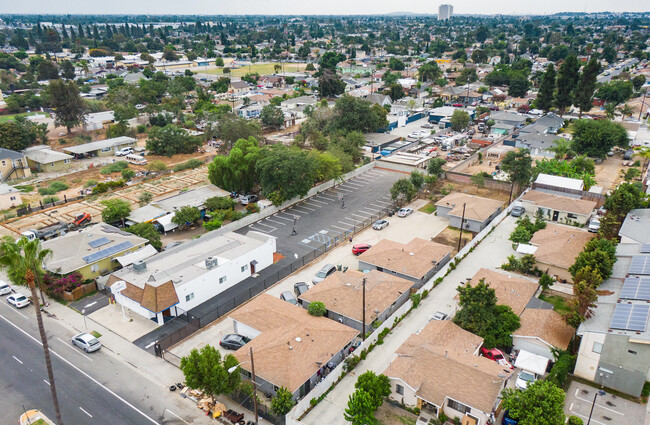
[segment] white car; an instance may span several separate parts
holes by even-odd
[[[381,230],[389,225],[389,223],[388,221],[384,219],[381,219],[374,222],[373,226],[372,226],[374,230]]]
[[[440,311],[438,311],[429,319],[430,321],[435,320],[447,320],[445,319],[449,316],[445,313]]]
[[[537,380],[536,374],[523,370],[518,374],[515,384],[516,388],[523,390],[527,389],[528,385]]]
[[[122,148],[115,153],[115,156],[125,156],[134,153],[134,149],[131,147],[124,147],[126,148]]]
[[[72,337],[72,344],[82,349],[87,353],[96,351],[101,348],[101,343],[96,337],[91,334],[87,333],[81,333]]]
[[[21,294],[14,294],[7,297],[7,302],[12,305],[13,305],[17,308],[22,308],[30,305],[30,301],[28,298]]]
[[[589,222],[587,230],[590,232],[594,233],[598,233],[598,232],[600,229],[600,225],[601,225],[599,220],[596,216],[589,221]]]
[[[0,280],[0,295],[7,295],[12,293],[12,290],[9,284],[5,282]]]
[[[402,208],[397,212],[397,216],[400,217],[405,217],[411,214],[414,211],[410,208]]]

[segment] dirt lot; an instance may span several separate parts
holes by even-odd
[[[453,257],[458,251],[459,230],[451,227],[447,227],[433,239],[433,241],[442,244],[452,247],[451,257]],[[475,235],[475,233],[464,230],[462,236],[461,249],[469,242],[472,240]]]
[[[386,425],[416,425],[417,416],[403,409],[391,405],[390,403],[384,402],[378,409],[375,416],[379,424]]]
[[[623,163],[622,154],[617,154],[612,157],[609,157],[599,164],[595,164],[595,178],[597,185],[603,188],[603,192],[606,193],[607,191],[615,189],[618,184],[622,181],[621,170],[628,169],[621,164]]]
[[[473,195],[499,200],[504,202],[508,201],[510,193],[506,190],[500,190],[483,187],[483,189],[469,183],[451,182],[447,180],[444,180],[437,183],[434,192],[437,193],[437,200],[443,197],[440,193],[441,188],[445,188],[453,192],[461,192]]]

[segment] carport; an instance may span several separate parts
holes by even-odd
[[[534,373],[539,376],[543,376],[546,372],[549,360],[549,359],[532,353],[524,350],[521,350],[515,362],[514,366],[523,370]]]

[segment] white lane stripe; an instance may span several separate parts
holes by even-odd
[[[85,410],[80,406],[79,405],[79,409],[91,418],[93,417],[92,415]]]
[[[14,359],[22,365],[23,363],[22,361],[15,356],[12,356]]]
[[[326,203],[326,202],[315,199],[314,198],[313,196],[312,198],[310,198],[309,202],[313,202],[325,205],[328,205],[328,203]]]
[[[58,340],[62,342],[65,346],[71,349],[78,354],[82,355],[83,356],[92,362],[93,360],[81,352],[73,346],[70,345],[60,338],[57,337]]]
[[[369,211],[373,214],[375,214],[379,212],[379,211],[380,210],[366,207],[361,207],[360,210]]]
[[[63,357],[56,352],[50,348],[50,352],[66,363],[71,367],[76,370],[80,373],[111,394],[138,413],[155,425],[161,425],[136,407],[111,390],[105,386],[88,374]],[[38,344],[42,346],[42,343],[30,334],[22,329],[6,318],[0,314],[0,318],[1,318],[21,332],[34,341]]]
[[[358,217],[361,217],[362,219],[366,219],[370,217],[362,215],[352,213],[351,215]]]
[[[16,309],[7,304],[8,305],[5,305],[8,308],[21,316],[26,319],[30,319],[29,318]],[[5,304],[1,304],[3,305]]]
[[[306,209],[312,211],[316,211],[316,209],[306,206],[304,202],[302,203],[296,206],[298,206],[298,207]]]
[[[174,416],[182,421],[187,424],[190,424],[181,417],[170,410],[168,409],[166,409],[164,410],[170,413]]]
[[[339,220],[338,222],[344,225],[352,227],[355,225],[342,221]]]
[[[52,386],[51,385],[47,380],[43,379],[43,383],[44,381],[48,386]]]
[[[587,416],[585,416],[581,414],[574,411],[570,411],[575,415],[583,418],[586,420],[588,419]],[[602,422],[598,421],[592,417],[591,422],[592,423],[594,423],[602,425],[607,425]]]
[[[368,204],[374,207],[379,209],[380,210],[385,209],[385,206],[379,205],[378,205],[371,203],[372,204]]]
[[[366,186],[366,184],[359,183],[347,182],[342,185],[339,187],[343,186],[348,187],[346,186],[351,186],[354,188],[358,188],[356,189]]]
[[[259,225],[271,228],[272,229],[276,229],[277,231],[277,228],[273,226],[260,222],[257,222],[254,224]]]
[[[328,200],[331,201],[335,200],[336,198],[332,196],[321,194],[320,194],[315,197],[317,198],[323,198]]]
[[[297,212],[302,213],[307,215],[311,212],[300,209],[298,209],[303,207],[298,207],[294,206],[291,210],[292,211],[299,211]]]
[[[261,232],[264,233],[271,233],[274,231],[272,230],[268,230],[254,227],[253,225],[249,225],[249,228],[255,231]]]
[[[352,189],[338,188],[337,192],[342,192],[347,195],[347,194],[354,193],[358,190],[356,189]]]
[[[293,219],[283,217],[278,214],[280,213],[277,213],[273,215],[273,217],[284,220],[289,221],[293,221]]]
[[[597,406],[601,408],[612,412],[618,414],[622,416],[625,416],[625,414],[612,409],[605,406],[601,404],[597,404],[596,402],[595,406]],[[576,396],[576,398],[582,401],[589,403],[593,403],[593,401],[582,398],[583,397]]]
[[[288,216],[292,222],[295,215],[296,216],[300,218],[302,215],[297,213],[293,213],[293,210],[291,213],[287,212],[282,212],[277,214],[284,214],[283,216],[278,215],[278,218],[283,218],[285,214],[287,217]],[[304,214],[303,212],[302,214]]]
[[[283,225],[283,226],[287,224],[279,221],[277,221],[273,220],[267,217],[265,220],[267,220],[271,222],[276,224]]]
[[[85,306],[84,308],[88,308],[96,304],[97,304],[96,300],[95,302],[90,303]]]

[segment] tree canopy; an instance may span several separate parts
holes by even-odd
[[[191,153],[196,152],[197,148],[202,144],[200,138],[191,135],[183,128],[172,124],[168,124],[164,127],[152,127],[149,132],[149,136],[145,145],[153,154],[171,157],[173,155],[181,153]]]
[[[572,123],[573,137],[572,147],[577,153],[586,155],[590,157],[597,157],[604,158],[606,155],[614,146],[627,147],[629,142],[627,130],[620,124],[607,120],[577,120]]]
[[[509,181],[519,184],[520,186],[525,187],[529,184],[532,174],[532,159],[530,156],[528,149],[521,149],[518,151],[508,151],[501,163],[501,169],[509,175]]]
[[[563,390],[550,381],[546,380],[538,380],[529,384],[525,390],[519,390],[510,388],[503,390],[503,408],[508,410],[511,417],[517,420],[519,425],[563,425],[565,421],[564,406],[565,394]]]
[[[255,168],[258,175],[262,191],[274,204],[278,205],[297,196],[305,196],[314,184],[315,164],[310,159],[308,153],[297,148],[291,148],[281,145],[276,145],[266,150],[258,161]]]
[[[50,102],[50,106],[55,110],[55,116],[54,121],[56,126],[65,126],[69,134],[72,128],[84,122],[84,116],[86,112],[86,106],[79,94],[79,89],[74,81],[52,80],[49,85],[47,91]]]
[[[102,201],[104,208],[102,211],[102,217],[103,221],[110,224],[114,224],[119,222],[123,222],[129,215],[131,211],[131,205],[126,201],[119,199],[110,199]]]
[[[185,383],[188,387],[201,390],[212,397],[222,394],[229,394],[239,387],[241,379],[240,374],[238,369],[232,373],[228,373],[229,369],[239,364],[239,360],[229,353],[222,361],[221,353],[210,345],[205,345],[200,351],[196,349],[192,349],[189,355],[181,359],[181,369],[185,378]]]
[[[252,190],[257,181],[257,176],[255,167],[261,156],[261,150],[256,139],[250,136],[248,139],[239,139],[232,148],[227,156],[216,156],[213,161],[208,166],[208,176],[211,183],[227,191],[234,192],[248,193]]]

